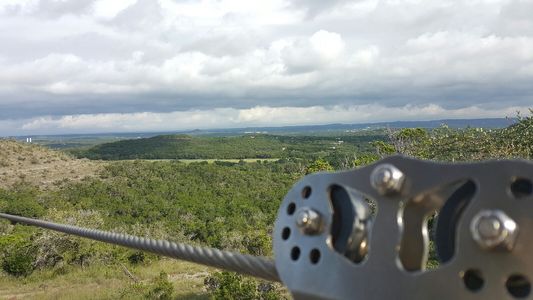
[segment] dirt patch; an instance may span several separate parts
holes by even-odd
[[[18,142],[13,140],[0,140],[0,188],[9,188],[15,184],[21,182],[28,183],[43,189],[52,189],[60,187],[68,182],[81,180],[88,177],[95,177],[106,163],[99,161],[92,161],[85,159],[76,159],[62,152],[49,149],[38,145]]]

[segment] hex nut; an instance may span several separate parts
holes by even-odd
[[[391,164],[381,164],[374,169],[371,174],[371,185],[382,195],[391,194],[400,192],[403,186],[405,179],[405,175],[397,168]]]
[[[322,230],[322,218],[319,213],[312,209],[308,207],[303,207],[296,212],[296,224],[299,229],[303,233],[307,235],[312,235],[320,233]]]
[[[478,213],[472,220],[470,228],[472,237],[481,248],[485,250],[502,250],[511,251],[514,246],[518,232],[518,226],[514,220],[509,217],[501,210],[485,210]]]

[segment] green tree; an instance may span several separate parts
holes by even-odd
[[[377,154],[371,153],[362,153],[358,155],[357,155],[354,161],[353,160],[353,165],[356,167],[364,166],[372,163],[378,160],[379,160],[379,156]]]
[[[370,143],[375,149],[377,153],[377,155],[381,158],[395,154],[396,152],[395,146],[391,144],[384,141],[375,141]]]
[[[333,169],[333,167],[325,160],[321,158],[319,158],[307,166],[306,170],[306,174],[309,174],[321,171],[332,171]]]
[[[517,115],[518,122],[502,130],[498,136],[498,140],[502,154],[510,157],[529,158],[533,158],[533,109],[530,109],[528,116]]]

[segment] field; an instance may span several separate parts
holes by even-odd
[[[213,247],[256,255],[271,256],[271,232],[280,201],[291,186],[304,175],[317,171],[347,169],[367,164],[388,155],[400,153],[424,159],[451,161],[470,161],[494,158],[533,158],[533,118],[524,116],[517,124],[501,129],[485,129],[477,128],[455,129],[444,127],[433,129],[412,128],[360,134],[297,136],[247,135],[228,137],[168,135],[112,142],[65,152],[8,140],[0,140],[0,211],[82,226]],[[119,298],[180,299],[232,298],[247,299],[278,299],[287,297],[287,292],[280,286],[187,263],[162,258],[149,254],[21,225],[0,220],[0,297],[7,299],[115,299]],[[427,267],[439,267],[434,254]],[[188,157],[196,152],[198,157]]]

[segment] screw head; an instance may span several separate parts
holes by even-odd
[[[397,168],[391,164],[381,164],[374,169],[371,174],[371,183],[374,188],[382,195],[387,194],[397,193],[401,191],[405,178],[404,174]]]
[[[322,218],[319,213],[312,209],[308,207],[303,207],[297,211],[296,216],[296,224],[302,233],[309,235],[312,235],[320,233],[322,229]]]
[[[499,210],[485,210],[478,213],[472,220],[470,228],[472,237],[481,248],[486,250],[499,249],[510,251],[514,245],[518,231],[518,227],[515,221],[510,218],[503,212]]]

